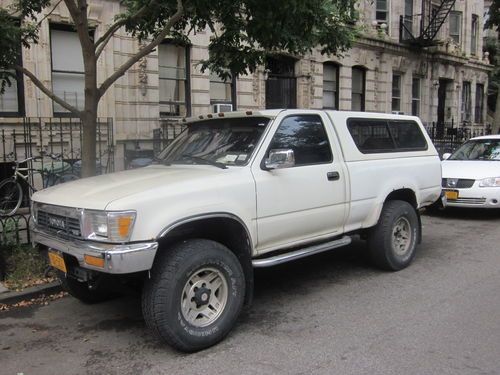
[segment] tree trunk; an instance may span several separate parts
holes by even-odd
[[[86,57],[84,51],[85,78],[85,107],[81,117],[83,130],[82,159],[82,166],[81,177],[88,177],[96,175],[96,145],[97,113],[99,98],[97,84],[97,67],[95,55],[91,50]]]
[[[492,134],[498,134],[500,129],[500,89],[499,89],[497,94],[496,105],[494,116],[494,120],[492,126]]]

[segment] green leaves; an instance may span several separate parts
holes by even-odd
[[[357,16],[354,7],[356,0],[183,0],[183,16],[169,31],[168,38],[189,44],[188,35],[209,29],[213,32],[209,46],[210,58],[202,63],[202,69],[209,69],[228,79],[231,74],[243,74],[254,71],[258,66],[263,64],[268,54],[285,53],[299,57],[317,48],[323,53],[332,54],[342,52],[349,48],[356,35],[355,23]],[[8,73],[18,61],[21,45],[27,47],[38,42],[38,25],[35,21],[38,13],[47,8],[51,8],[50,0],[16,0],[9,10],[0,7],[0,79],[4,84],[9,84]],[[178,6],[177,0],[121,0],[124,12],[114,18],[132,35],[142,40],[147,40],[160,34],[177,10]]]
[[[185,12],[181,20],[172,28],[170,35],[173,39],[186,40],[187,33],[201,31],[210,28],[213,33],[209,44],[210,58],[202,63],[202,70],[209,69],[228,79],[231,71],[235,74],[242,74],[254,71],[259,65],[263,64],[267,55],[282,52],[298,56],[303,55],[318,47],[322,53],[334,54],[348,49],[356,35],[354,24],[357,18],[354,0],[187,0],[183,2]],[[124,0],[123,4],[127,7],[127,12],[119,17],[125,22],[127,30],[141,40],[156,35],[175,12],[177,8],[177,0]],[[134,17],[145,6],[149,11],[141,13],[141,17]]]

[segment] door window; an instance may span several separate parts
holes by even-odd
[[[315,115],[298,115],[296,116],[290,116],[285,118],[280,125],[274,136],[269,149],[291,149],[294,151],[295,163],[296,166],[311,164],[328,163],[333,160],[331,149],[324,126],[319,116]]]

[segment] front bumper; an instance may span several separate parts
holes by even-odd
[[[152,266],[158,247],[158,242],[145,242],[125,244],[112,244],[102,243],[72,239],[63,239],[36,229],[32,229],[32,234],[33,242],[38,243],[76,258],[80,267],[111,274],[125,274],[150,270]],[[84,254],[96,257],[101,257],[105,260],[103,268],[90,265],[84,262]]]
[[[458,191],[458,199],[454,200],[448,199],[446,205],[450,207],[489,208],[500,208],[500,188],[496,187],[492,188],[486,187],[485,188],[476,186],[477,181],[472,188],[459,189],[449,189],[452,190]]]

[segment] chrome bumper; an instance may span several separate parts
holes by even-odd
[[[127,244],[110,244],[72,239],[65,239],[59,238],[36,229],[32,229],[32,237],[34,242],[76,257],[81,267],[84,268],[112,274],[124,274],[150,270],[152,266],[158,246],[158,242],[146,242]],[[84,262],[84,254],[100,257],[103,257],[105,261],[103,268],[90,265]]]

